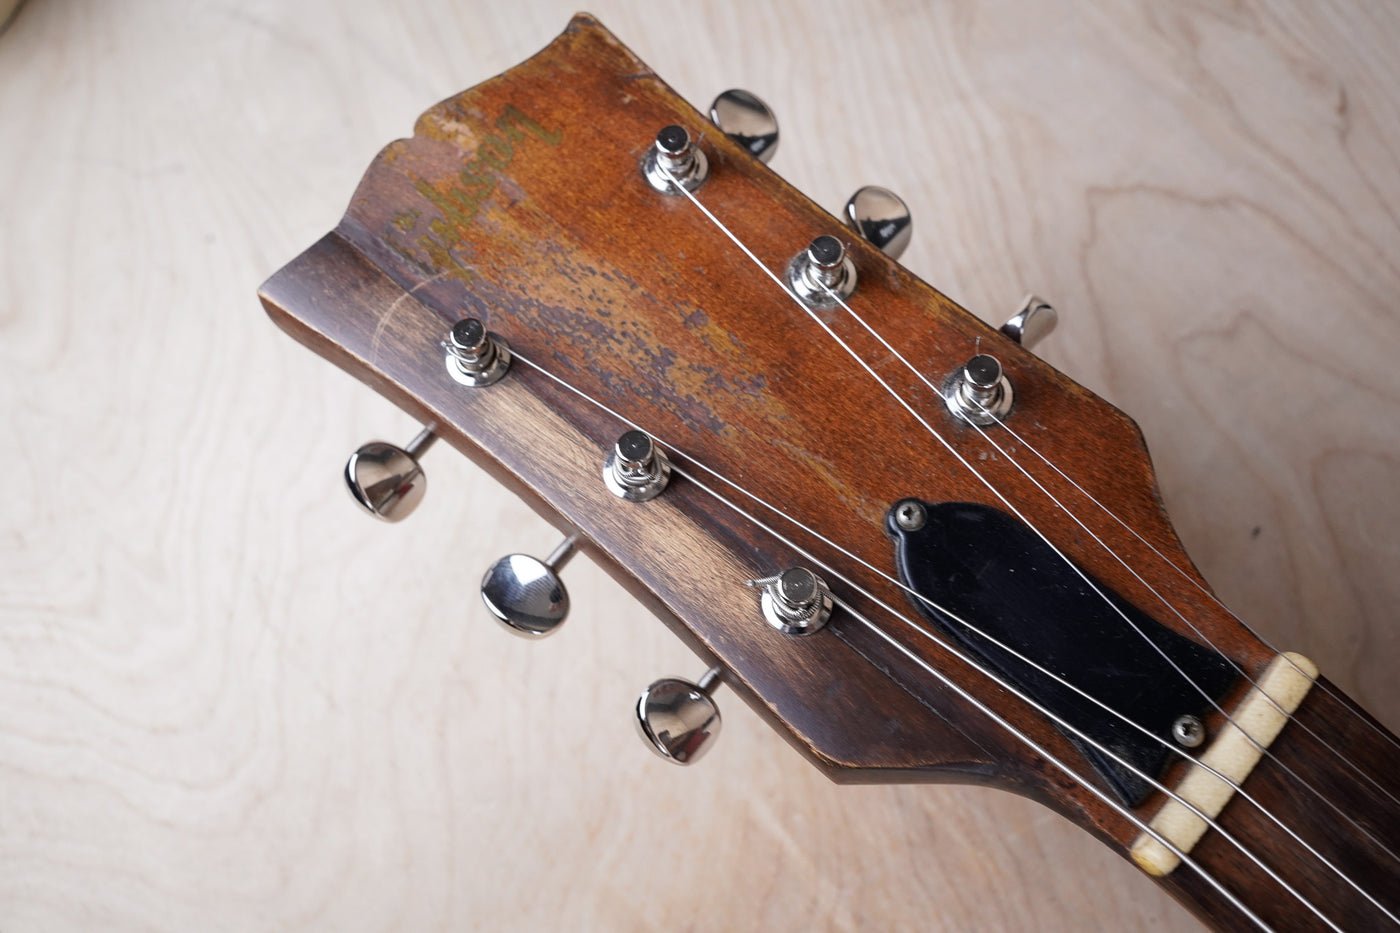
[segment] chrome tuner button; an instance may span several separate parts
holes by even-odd
[[[848,298],[855,290],[857,279],[855,266],[843,243],[836,236],[822,235],[813,240],[809,246],[790,261],[787,270],[787,282],[793,293],[807,306],[814,309],[825,309],[835,307],[838,301]]]
[[[354,500],[370,514],[389,522],[401,521],[414,511],[425,493],[427,479],[417,459],[436,441],[436,434],[425,428],[404,448],[380,441],[369,442],[354,452],[347,461],[344,472],[345,481]]]
[[[1000,332],[1029,350],[1053,332],[1058,322],[1058,314],[1052,306],[1032,293],[1026,297],[1017,313],[999,328]]]
[[[765,164],[771,161],[778,148],[779,136],[778,122],[771,108],[753,93],[740,89],[729,89],[717,96],[710,106],[709,114],[711,120],[723,133]]]
[[[480,319],[464,318],[453,325],[446,340],[442,342],[447,372],[457,383],[471,387],[485,387],[497,382],[507,373],[511,360],[510,349],[503,339],[488,332]]]
[[[679,194],[675,187],[676,182],[687,191],[694,191],[702,185],[708,176],[709,167],[706,155],[692,139],[684,127],[677,125],[668,125],[660,130],[643,160],[642,172],[649,185],[662,194]]]
[[[878,186],[866,186],[857,190],[846,203],[844,211],[846,223],[863,239],[875,246],[891,259],[898,259],[908,246],[912,235],[912,216],[907,204],[891,190]]]
[[[655,681],[640,694],[635,710],[635,721],[639,734],[651,749],[662,758],[680,765],[694,764],[707,752],[720,731],[723,720],[711,694],[721,681],[721,668],[715,667],[706,673],[697,684],[678,678],[665,678]]]
[[[830,592],[823,580],[808,568],[793,567],[776,576],[755,582],[763,587],[759,603],[765,620],[785,634],[806,635],[820,630],[829,619],[834,605]]]
[[[671,465],[663,449],[645,432],[632,430],[623,434],[606,457],[602,473],[607,488],[615,495],[628,501],[641,502],[655,498],[667,487],[671,474]]]
[[[522,554],[507,555],[494,563],[485,574],[481,586],[482,599],[489,611],[508,630],[523,637],[538,638],[551,634],[566,620],[570,605],[568,593],[559,573],[575,551],[579,535],[575,534],[565,539],[544,561]]]
[[[896,504],[893,510],[893,518],[898,528],[906,532],[913,532],[921,530],[927,521],[927,511],[921,502],[914,499],[905,499]]]
[[[998,360],[987,354],[979,354],[953,373],[944,384],[945,405],[954,416],[968,423],[983,427],[994,424],[1010,413],[1013,402],[1013,391]]]

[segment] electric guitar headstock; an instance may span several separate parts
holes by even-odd
[[[778,137],[770,113],[752,94],[723,94],[710,118],[694,110],[595,21],[582,16],[535,59],[434,107],[375,159],[338,227],[262,286],[262,301],[279,326],[420,418],[427,430],[406,449],[368,446],[346,468],[361,503],[385,518],[403,517],[421,493],[416,457],[437,437],[471,457],[567,532],[567,543],[545,561],[514,560],[494,567],[483,586],[491,610],[516,633],[539,638],[562,622],[567,597],[555,573],[576,546],[588,550],[696,651],[711,672],[697,684],[658,682],[639,704],[639,724],[660,753],[682,762],[697,759],[719,723],[709,693],[722,680],[835,781],[957,781],[997,785],[1041,800],[1135,860],[1201,914],[1226,927],[1317,920],[1316,892],[1337,880],[1288,851],[1266,819],[1237,812],[1282,790],[1249,778],[1279,765],[1339,790],[1308,761],[1344,743],[1374,780],[1395,786],[1382,730],[1324,682],[1308,660],[1267,647],[1217,602],[1179,544],[1158,498],[1147,450],[1133,421],[1029,352],[1054,312],[1034,299],[1001,331],[986,326],[895,261],[910,229],[900,201],[881,189],[864,189],[838,221],[765,166]],[[1324,908],[1349,922],[1393,914],[1398,885],[1368,882]],[[1309,843],[1357,877],[1394,821],[1373,832]],[[1233,840],[1263,834],[1267,860],[1246,858]]]

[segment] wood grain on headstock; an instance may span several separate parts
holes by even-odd
[[[851,625],[808,639],[786,639],[762,625],[744,581],[795,561],[797,556],[681,480],[662,498],[701,519],[712,538],[710,563],[738,559],[744,569],[712,580],[709,568],[687,567],[707,582],[688,598],[634,563],[663,539],[651,518],[658,505],[635,506],[596,496],[586,509],[569,507],[578,487],[594,485],[604,449],[626,427],[518,364],[501,392],[539,398],[577,432],[597,463],[570,474],[550,444],[526,442],[535,412],[481,427],[479,410],[494,394],[462,390],[443,370],[439,343],[452,320],[475,313],[525,356],[630,418],[680,452],[717,470],[876,565],[894,570],[881,522],[889,505],[903,496],[996,503],[993,496],[683,198],[661,196],[645,185],[636,168],[658,127],[676,121],[702,132],[701,117],[601,28],[581,18],[551,47],[523,66],[439,105],[419,119],[414,138],[389,145],[365,177],[340,228],[263,290],[269,307],[282,325],[404,405],[585,533],[764,698],[792,678],[784,666],[809,654],[814,693],[862,680],[890,680],[852,652],[877,659],[929,703],[921,676]],[[1186,563],[1156,499],[1149,462],[1138,432],[1126,417],[991,330],[873,249],[852,243],[862,282],[851,306],[938,380],[982,347],[998,354],[1017,389],[1016,425],[1045,453],[1179,563]],[[819,233],[841,230],[837,222],[717,133],[710,132],[712,174],[699,196],[774,269]],[[955,425],[935,397],[836,310],[824,318],[1080,563],[1147,608],[1153,599],[1015,472],[972,429]],[[905,733],[888,759],[868,753],[874,734],[829,710],[801,743],[836,776],[857,780],[956,763],[945,742],[910,741],[925,728],[948,729],[926,710],[893,710],[885,700],[885,729]],[[1211,617],[1210,604],[1181,579],[1163,573],[1158,584],[1198,619]],[[1270,656],[1220,623],[1234,657],[1250,665]],[[850,576],[903,609],[904,595],[856,566]],[[728,585],[742,595],[734,615],[716,617],[713,588]],[[816,700],[806,695],[791,707],[766,699],[779,717],[795,724]],[[810,547],[815,543],[769,512],[760,517]],[[1145,547],[1117,541],[1137,565],[1151,565]],[[957,669],[957,661],[918,644],[939,669]],[[1003,738],[973,734],[974,747],[1002,748]],[[606,520],[621,523],[613,535],[598,526]]]
[[[748,580],[799,561],[794,551],[681,478],[657,501],[637,506],[610,497],[598,478],[605,449],[626,426],[519,363],[498,387],[467,391],[447,377],[438,344],[452,320],[477,315],[521,354],[640,425],[681,455],[716,470],[876,566],[894,571],[881,523],[889,504],[902,497],[1000,503],[684,198],[660,196],[643,182],[637,167],[658,128],[673,121],[702,132],[704,120],[594,21],[580,16],[554,44],[522,66],[438,105],[419,119],[413,138],[393,143],[376,158],[339,227],[263,286],[263,302],[281,327],[399,403],[561,524],[578,528],[623,581],[701,654],[726,666],[730,682],[803,752],[838,781],[949,780],[995,784],[1041,799],[1122,851],[1138,831],[864,628],[838,616],[825,631],[801,640],[782,636],[762,623]],[[986,326],[858,240],[850,245],[862,280],[850,305],[936,382],[981,349],[999,357],[1017,390],[1012,426],[1177,566],[1195,575],[1162,510],[1141,435],[1129,418]],[[1148,582],[1126,570],[977,433],[950,420],[941,402],[838,309],[823,318],[1072,560],[1170,628],[1197,638],[1149,585],[1244,670],[1257,674],[1273,656],[1205,593],[1046,469],[1036,476]],[[775,271],[817,234],[839,232],[839,223],[715,131],[703,139],[712,165],[699,198]],[[1054,727],[967,666],[833,580],[836,589],[1043,746],[1088,776],[1090,768]],[[748,501],[744,507],[841,570],[841,575],[907,613],[905,598],[894,586]],[[1196,889],[1198,879],[1179,873],[1167,885]]]

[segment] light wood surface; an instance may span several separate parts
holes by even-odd
[[[644,750],[627,720],[637,690],[660,674],[700,675],[700,663],[585,560],[568,566],[574,618],[542,644],[507,637],[485,616],[475,589],[486,563],[505,551],[548,552],[555,534],[458,456],[432,451],[428,502],[405,524],[385,527],[357,513],[339,486],[344,455],[371,436],[406,443],[416,425],[273,329],[252,296],[260,281],[335,223],[367,162],[432,102],[499,72],[547,43],[573,10],[560,2],[423,3],[404,10],[347,1],[111,4],[30,0],[0,39],[0,646],[0,931],[72,929],[1193,930],[1197,924],[1135,869],[1048,812],[997,792],[957,787],[833,787],[722,690],[726,734],[700,766],[674,769]],[[692,102],[728,86],[750,87],[778,110],[785,136],[774,166],[833,210],[857,184],[885,183],[905,195],[917,218],[905,265],[982,316],[998,322],[1030,288],[1056,303],[1065,319],[1042,355],[1142,423],[1181,536],[1224,600],[1280,648],[1299,650],[1391,727],[1400,726],[1400,375],[1400,17],[1381,4],[919,4],[595,4],[593,12]]]

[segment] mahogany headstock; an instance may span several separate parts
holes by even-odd
[[[580,15],[559,39],[531,60],[426,112],[410,138],[392,143],[376,157],[338,227],[263,285],[262,301],[280,327],[392,399],[567,530],[626,584],[808,757],[839,781],[951,780],[997,784],[1040,798],[1120,845],[1138,831],[889,644],[838,611],[822,632],[797,638],[764,623],[752,581],[819,555],[844,599],[872,618],[909,601],[873,567],[892,572],[894,557],[884,526],[891,505],[907,498],[1000,505],[988,489],[684,197],[659,194],[639,168],[660,127],[679,123],[701,140],[711,174],[696,196],[775,272],[817,237],[846,229],[738,144],[719,133],[596,22]],[[1076,503],[1086,531],[839,308],[820,312],[820,319],[1078,565],[1177,634],[1198,637],[1158,605],[1161,593],[1245,671],[1259,670],[1273,656],[1211,599],[1169,527],[1139,431],[1127,417],[928,286],[870,244],[845,235],[860,283],[849,304],[936,385],[980,352],[995,355],[1016,391],[1011,423],[1036,449],[1137,533],[1127,533],[1057,472],[1038,470],[1035,479],[1062,501]],[[620,434],[635,424],[654,437],[687,469],[653,501],[634,504],[611,495],[600,477],[604,458]],[[905,632],[904,645],[1057,756],[1077,762],[1080,753],[1047,721],[949,652]],[[455,321],[480,318],[518,357],[505,379],[472,389],[450,377],[441,346]],[[763,525],[718,499],[694,480],[702,478]],[[1107,540],[1136,574],[1106,552],[1094,536]]]

